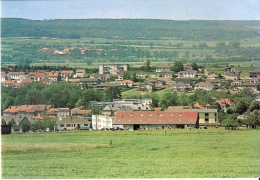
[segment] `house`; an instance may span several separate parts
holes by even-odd
[[[197,71],[193,70],[188,70],[190,71],[182,71],[178,72],[178,78],[196,78],[197,74]]]
[[[97,78],[101,80],[101,81],[105,81],[111,76],[108,74],[96,74],[95,73],[94,78]]]
[[[236,86],[241,85],[243,83],[242,80],[233,80],[231,83],[231,85]]]
[[[73,77],[73,71],[71,70],[62,70],[60,74],[61,78],[61,79],[65,79],[67,77]]]
[[[260,91],[260,83],[255,83],[245,82],[247,83],[243,83],[237,86],[238,89],[250,88],[254,91]]]
[[[7,80],[11,80],[11,76],[5,73],[1,73],[1,84],[5,82]]]
[[[155,111],[132,111],[134,112],[128,111],[121,111],[116,113],[113,125],[119,125],[123,126],[124,129],[134,130],[145,129],[158,129],[177,128],[181,128],[181,129],[189,127],[198,127],[199,123],[198,118],[198,112],[177,112]]]
[[[24,80],[22,80],[22,81],[18,83],[14,83],[13,88],[17,88],[26,84],[30,84],[33,83],[33,80],[29,79],[30,80],[26,79]]]
[[[169,71],[170,71],[170,68],[172,68],[168,65],[161,65],[156,67],[156,72]]]
[[[42,82],[44,84],[48,84],[49,85],[54,83],[55,82],[51,79],[43,79],[39,82]]]
[[[80,78],[79,83],[81,86],[83,90],[85,87],[96,87],[99,83],[100,85],[101,80],[97,78]]]
[[[228,107],[232,107],[230,108],[234,109],[235,105],[233,102],[228,99],[221,99],[216,102],[220,105],[220,106],[223,111],[226,112],[226,110]]]
[[[57,82],[61,80],[60,75],[58,72],[48,72],[50,73],[46,73],[48,79],[53,80],[53,82]]]
[[[92,115],[92,126],[93,130],[109,129],[113,127],[113,125],[114,117],[101,115]]]
[[[248,82],[251,83],[260,83],[260,78],[250,78]]]
[[[108,83],[103,83],[96,85],[96,88],[94,89],[99,90],[105,90],[109,88],[116,88],[121,89],[121,85],[120,84]]]
[[[214,72],[208,72],[207,75],[207,79],[214,79],[218,78],[218,74]]]
[[[43,79],[47,79],[47,75],[44,73],[36,73],[33,78],[34,78],[35,83],[37,81],[42,81]]]
[[[193,63],[187,63],[183,65],[183,69],[186,70],[193,70]]]
[[[71,110],[71,115],[74,117],[88,117],[86,116],[91,115],[92,111],[93,110],[88,110],[76,109],[77,108]]]
[[[99,74],[106,74],[117,75],[119,71],[120,72],[127,72],[129,69],[129,64],[107,64],[103,65],[99,65]]]
[[[148,77],[147,73],[146,73],[142,71],[136,73],[136,78],[139,79],[144,79]]]
[[[57,115],[58,119],[66,117],[70,117],[71,116],[71,112],[69,108],[58,108],[58,114]]]
[[[123,80],[121,83],[122,86],[132,87],[134,83],[133,81],[129,80]]]
[[[84,69],[77,69],[76,72],[75,76],[76,78],[81,77],[81,78],[86,77],[86,74]]]
[[[204,109],[206,108],[198,109],[192,109],[192,107],[188,106],[170,106],[172,107],[167,107],[169,108],[165,111],[168,112],[197,112],[199,117],[198,116],[199,122],[199,126],[217,126],[219,125],[218,118],[218,110],[216,109]]]
[[[7,87],[14,87],[16,82],[15,80],[5,80],[4,82],[4,86]]]
[[[11,129],[11,133],[22,133],[22,126],[21,128],[22,123],[34,124],[35,123],[39,121],[37,118],[32,118],[34,117],[26,115],[22,115],[18,116],[1,116],[1,124],[4,125],[12,125]]]
[[[6,116],[14,116],[25,115],[38,116],[42,116],[48,113],[46,112],[50,109],[51,105],[21,105],[19,106],[10,106],[9,108],[5,109],[3,113],[5,117]]]
[[[148,83],[151,84],[152,84],[156,86],[161,86],[166,85],[166,81],[157,79],[158,80],[152,80]]]
[[[260,76],[260,69],[255,69],[257,70],[253,70],[249,71],[249,76],[255,78],[259,78]]]
[[[149,91],[147,92],[152,93],[155,89],[155,85],[153,84],[148,83],[150,84],[144,84],[139,86],[139,91]]]
[[[200,89],[201,89],[209,91],[213,90],[215,86],[214,84],[207,82],[202,82],[195,84],[195,90]]]
[[[175,83],[179,83],[180,82],[185,84],[191,86],[193,83],[192,79],[179,78],[175,78],[174,81]]]
[[[218,79],[208,79],[204,82],[206,83],[210,83],[215,85],[216,86],[220,86],[221,81]]]
[[[190,86],[182,82],[178,82],[178,83],[173,84],[172,89],[174,91],[179,92],[183,92],[188,91]]]
[[[26,73],[24,72],[10,72],[8,73],[12,80],[16,80],[19,81],[21,77],[22,76]]]
[[[172,78],[173,74],[173,71],[161,71],[157,74],[160,74],[157,76],[167,78]]]
[[[61,130],[89,130],[91,127],[91,122],[81,117],[65,117],[67,118],[62,118],[62,120],[57,123],[58,125],[58,129]]]
[[[236,68],[230,67],[232,68],[226,68],[224,71],[224,76],[226,80],[239,80],[240,78],[240,72],[241,74],[240,70],[234,69]]]
[[[113,116],[117,113],[115,112],[122,111],[151,111],[152,109],[150,105],[151,104],[109,104],[105,106],[102,111],[102,115],[107,116]]]

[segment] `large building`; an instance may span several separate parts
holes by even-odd
[[[99,74],[107,74],[116,75],[120,72],[127,72],[129,69],[129,64],[105,64],[103,65],[99,65]]]
[[[180,129],[187,128],[192,128],[199,127],[199,119],[198,112],[194,111],[184,111],[176,112],[156,111],[121,111],[116,113],[115,118],[113,124],[113,126],[121,126],[125,129],[131,130],[148,129],[153,129],[182,128]]]

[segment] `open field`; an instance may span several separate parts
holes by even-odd
[[[34,133],[6,135],[2,136],[2,178],[13,178],[17,179],[26,178],[64,178],[158,178],[199,178],[204,177],[208,178],[260,177],[260,155],[259,151],[260,147],[260,130],[240,130],[232,131],[220,129],[205,129],[179,130],[165,130],[141,131],[97,131],[46,133]],[[109,144],[112,139],[112,145]]]

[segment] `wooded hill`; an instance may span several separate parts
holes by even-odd
[[[82,37],[115,39],[159,39],[168,37],[183,40],[220,40],[218,41],[225,40],[225,41],[232,40],[238,40],[260,36],[259,26],[260,28],[260,21],[214,21],[198,20],[182,21],[166,20],[144,19],[71,19],[67,20],[63,19],[51,20],[33,20],[13,18],[1,18],[1,37],[43,37],[60,38],[79,39]]]

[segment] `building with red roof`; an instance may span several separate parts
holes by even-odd
[[[178,111],[174,112],[158,111],[120,111],[116,113],[113,125],[119,125],[123,126],[124,129],[134,130],[143,129],[160,129],[173,128],[177,128],[198,127],[199,125],[199,119],[198,112],[194,111],[182,111],[178,112]]]
[[[229,107],[234,108],[235,106],[235,104],[231,101],[228,99],[221,99],[216,102],[222,107],[220,108],[226,112],[226,108]]]

